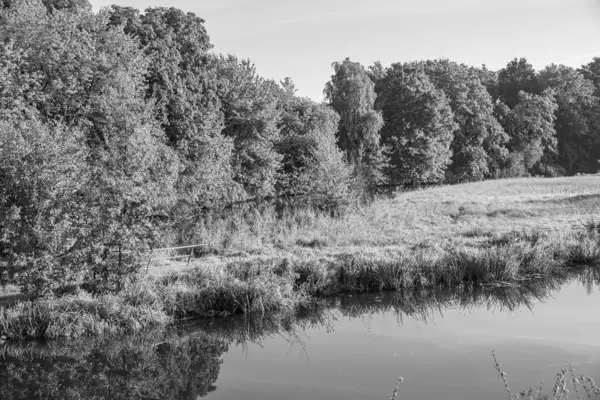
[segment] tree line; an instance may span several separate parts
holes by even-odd
[[[203,19],[175,8],[149,8],[143,12],[131,7],[111,6],[94,14],[87,0],[1,0],[0,19],[0,283],[19,283],[24,291],[46,293],[71,282],[116,283],[138,270],[143,253],[160,241],[165,228],[195,221],[208,210],[218,210],[240,201],[280,198],[328,210],[343,210],[355,200],[368,200],[380,185],[413,185],[462,182],[502,177],[534,175],[555,176],[598,171],[600,155],[600,57],[579,69],[553,64],[538,72],[524,59],[515,59],[498,72],[442,60],[363,66],[348,59],[333,64],[333,74],[325,89],[325,104],[297,96],[292,79],[276,82],[259,76],[252,61],[214,53]]]
[[[362,165],[374,182],[388,181],[397,184],[454,183],[486,179],[535,175],[544,176],[558,176],[598,172],[600,165],[600,102],[600,57],[579,69],[553,64],[537,72],[525,58],[511,60],[506,67],[497,72],[456,63],[445,59],[391,64],[386,69],[379,62],[367,68],[348,59],[333,65],[335,72],[325,91],[329,104],[340,114],[339,143],[351,163]]]

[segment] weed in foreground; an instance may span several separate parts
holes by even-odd
[[[574,367],[571,363],[568,369],[561,370],[557,375],[551,394],[545,394],[541,383],[534,388],[531,387],[513,395],[508,385],[507,375],[498,361],[495,351],[493,349],[491,353],[493,359],[494,367],[507,392],[509,400],[569,400],[571,392],[575,394],[576,399],[582,400],[582,392],[584,392],[588,399],[600,398],[600,388],[597,386],[592,378],[584,375],[576,376],[576,372]]]
[[[589,400],[600,398],[600,389],[591,377],[583,375],[577,376],[573,364],[570,364],[568,369],[563,369],[558,373],[550,394],[545,393],[541,383],[534,388],[530,387],[515,394],[511,391],[508,383],[507,374],[503,369],[497,358],[495,351],[491,351],[494,367],[507,393],[509,400],[569,400],[573,394],[577,400],[581,400],[586,396]],[[400,385],[403,381],[403,377],[398,377],[396,385],[389,400],[397,399],[399,393]]]
[[[403,381],[403,377],[398,377],[395,389],[394,390],[391,397],[390,396],[390,400],[394,400],[394,399],[398,398],[398,393],[400,386],[400,385]]]

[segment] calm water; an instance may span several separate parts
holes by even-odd
[[[121,340],[86,340],[63,343],[15,345],[0,347],[0,399],[69,398],[120,398],[247,399],[389,399],[398,376],[404,377],[400,392],[401,399],[506,399],[506,393],[493,367],[490,349],[494,348],[508,376],[510,388],[516,391],[543,382],[550,390],[557,372],[574,362],[577,371],[600,381],[600,293],[597,285],[575,279],[562,283],[541,284],[527,289],[404,295],[392,294],[344,297],[329,300],[314,310],[304,312],[292,320],[229,318],[189,325],[174,332],[156,332]]]

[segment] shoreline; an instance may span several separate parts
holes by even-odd
[[[215,221],[201,233],[212,240],[216,255],[194,260],[188,269],[167,265],[163,269],[153,268],[149,275],[139,275],[136,282],[127,284],[120,292],[95,295],[81,290],[59,297],[43,298],[0,307],[0,336],[8,340],[72,338],[82,336],[129,334],[150,328],[166,326],[181,318],[224,316],[240,313],[249,314],[291,313],[326,296],[359,292],[431,290],[450,289],[463,286],[488,287],[527,284],[537,279],[565,277],[570,269],[585,266],[597,267],[600,263],[600,225],[597,221],[600,208],[600,176],[587,176],[579,178],[502,180],[443,187],[399,194],[393,199],[379,200],[356,213],[338,219],[303,211],[278,219],[269,214],[234,220],[235,224],[227,226],[226,221]],[[255,246],[257,241],[262,242],[262,249]]]

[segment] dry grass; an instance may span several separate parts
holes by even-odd
[[[600,175],[553,179],[531,178],[500,180],[448,186],[397,194],[393,198],[379,199],[370,205],[338,218],[313,210],[294,210],[279,217],[270,209],[239,213],[224,219],[206,220],[187,240],[208,243],[213,255],[192,262],[191,268],[218,268],[233,263],[288,263],[301,275],[312,293],[325,294],[352,288],[364,290],[395,289],[399,287],[446,285],[464,281],[487,284],[494,280],[511,281],[554,273],[566,266],[597,264],[600,259]],[[154,276],[185,269],[169,264],[151,269]],[[357,275],[360,279],[360,288],[351,282]],[[326,281],[337,280],[335,284]]]
[[[337,254],[370,251],[409,251],[426,248],[434,250],[464,248],[477,249],[486,248],[496,238],[511,234],[536,231],[559,240],[570,237],[583,230],[585,225],[599,220],[600,202],[600,175],[551,179],[531,178],[490,181],[441,187],[397,194],[393,199],[379,199],[372,204],[339,218],[332,218],[327,214],[312,210],[292,211],[280,218],[270,209],[235,214],[230,218],[207,221],[186,237],[186,241],[207,243],[218,259],[243,256],[267,256],[293,254],[303,257],[307,254],[332,256]]]

